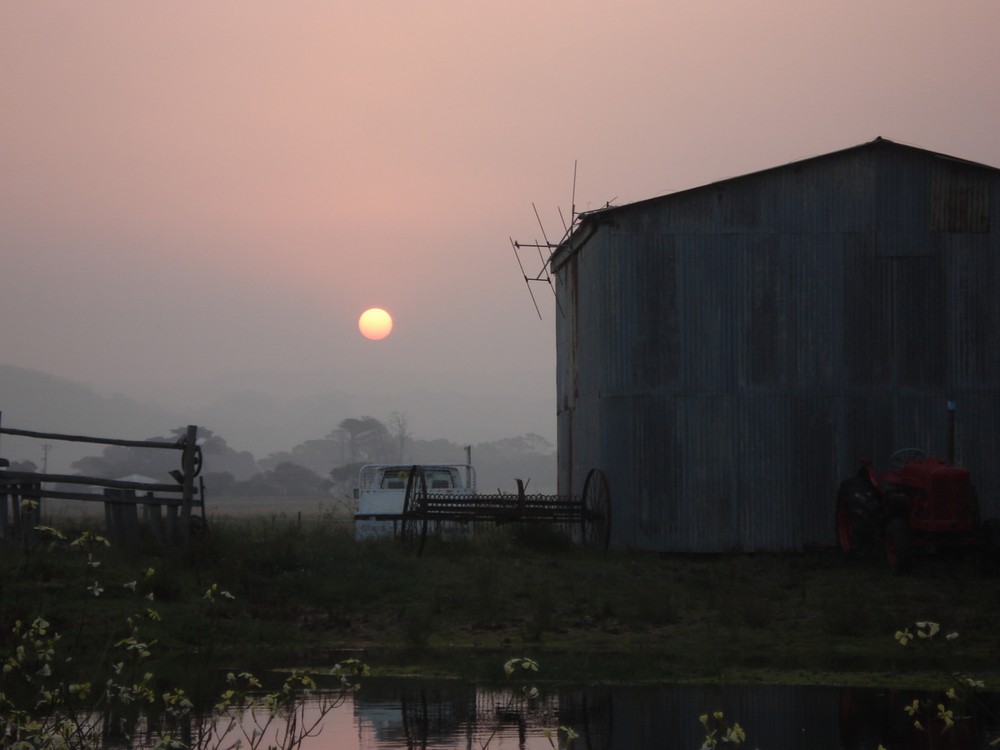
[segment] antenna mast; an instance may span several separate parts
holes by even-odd
[[[534,306],[540,320],[542,316],[531,286],[533,282],[544,282],[549,286],[556,300],[560,313],[564,315],[558,300],[549,270],[552,255],[575,231],[578,221],[575,205],[575,197],[577,174],[577,160],[574,164],[571,200],[571,219],[568,227],[560,207],[558,210],[564,233],[560,240],[556,243],[550,242],[542,222],[536,205],[532,201],[532,207],[541,232],[543,241],[536,240],[532,243],[521,243],[509,238],[522,275],[525,281]],[[527,274],[519,250],[535,248],[538,253],[540,264],[539,270],[534,276]]]

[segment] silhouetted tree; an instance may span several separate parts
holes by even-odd
[[[336,482],[341,482],[356,481],[360,471],[364,464],[359,462],[358,463],[348,464],[336,467],[329,472],[330,477]]]
[[[359,462],[376,463],[391,460],[390,435],[385,426],[378,420],[369,416],[359,418],[348,418],[341,421],[338,427],[349,435],[349,445],[350,463]]]
[[[495,488],[503,489],[512,488],[516,477],[530,482],[529,492],[555,492],[557,467],[555,447],[544,438],[536,434],[529,433],[524,435],[475,445],[472,452],[480,487],[483,491],[491,491]]]
[[[70,465],[81,474],[85,476],[111,478],[118,478],[134,474],[138,474],[165,481],[173,481],[168,474],[171,470],[180,469],[181,453],[161,449],[115,446],[106,446],[100,456],[87,456]],[[157,437],[146,440],[158,442],[170,441],[170,438]]]
[[[411,434],[408,428],[408,419],[406,415],[394,410],[389,416],[388,421],[388,430],[398,448],[396,455],[395,460],[402,463],[404,459],[406,445],[410,438]]]
[[[203,427],[198,427],[198,441],[202,448],[204,469],[206,472],[210,470],[215,473],[229,473],[237,480],[253,476],[258,470],[257,464],[252,454],[248,451],[237,451],[228,445],[227,441],[222,437]],[[186,433],[186,428],[172,431],[178,439]]]
[[[326,493],[332,483],[329,479],[325,479],[312,471],[295,463],[285,462],[277,466],[266,475],[270,483],[282,490],[285,495]]]
[[[270,470],[282,463],[287,462],[294,463],[305,467],[321,475],[327,474],[332,466],[341,463],[340,457],[341,451],[339,442],[329,438],[308,440],[293,447],[291,451],[284,451],[272,453],[266,458],[258,461],[259,469]]]
[[[236,482],[234,476],[228,472],[206,472],[203,475],[207,496],[213,497],[233,494],[233,488]]]
[[[73,463],[72,467],[85,476],[114,478],[137,474],[170,482],[169,471],[180,468],[181,456],[180,451],[135,447],[107,446],[100,456],[87,456]],[[198,427],[198,442],[202,449],[204,471],[229,472],[235,477],[250,477],[256,470],[256,464],[250,452],[237,452],[228,446],[225,440],[204,427]],[[148,442],[176,442],[186,435],[187,427],[181,427],[171,430],[171,436],[147,438]]]
[[[274,469],[257,474],[249,479],[232,483],[228,493],[239,496],[268,495],[291,496],[327,494],[333,482],[300,465],[289,462],[279,463]]]

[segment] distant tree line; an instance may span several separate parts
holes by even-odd
[[[393,411],[385,422],[370,416],[345,418],[324,438],[308,440],[285,452],[277,452],[257,461],[249,451],[235,451],[222,437],[203,427],[197,429],[203,456],[203,476],[207,493],[216,496],[289,496],[320,495],[349,496],[356,483],[359,467],[371,463],[463,463],[467,454],[464,447],[443,439],[423,440],[415,438],[405,415]],[[555,492],[555,448],[539,435],[528,434],[470,446],[481,491],[513,490],[515,477],[534,481],[528,488],[536,492]],[[99,456],[87,456],[71,465],[81,475],[110,478],[139,475],[158,481],[170,482],[170,471],[179,469],[179,458],[168,451],[108,445]],[[178,440],[186,433],[186,427],[177,427],[169,436],[148,438],[158,442]]]

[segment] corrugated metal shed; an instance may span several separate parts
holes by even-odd
[[[576,230],[550,258],[562,314],[556,318],[560,493],[579,493],[586,471],[597,466],[609,476],[614,502],[613,544],[660,551],[786,550],[833,542],[833,505],[837,486],[867,454],[880,464],[897,448],[913,446],[938,455],[945,453],[948,399],[958,401],[957,462],[971,467],[985,512],[1000,516],[1000,226],[1000,170],[880,139],[853,148],[662,197],[585,214]]]

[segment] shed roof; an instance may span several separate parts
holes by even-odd
[[[878,149],[889,149],[910,152],[990,171],[1000,172],[1000,168],[897,142],[879,136],[869,142],[827,153],[704,184],[622,205],[612,205],[578,214],[578,227],[552,253],[549,260],[552,267],[557,268],[583,247],[594,233],[599,222],[617,212],[671,199],[698,191],[705,190],[753,177],[838,157],[855,152]]]

